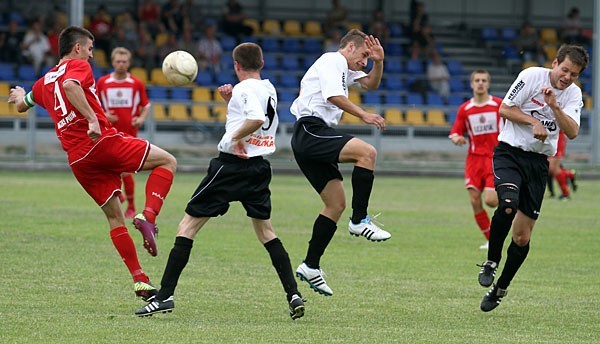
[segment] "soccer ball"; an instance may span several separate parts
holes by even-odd
[[[168,54],[163,61],[162,66],[162,71],[164,75],[169,83],[178,86],[189,84],[195,80],[198,70],[198,66],[194,57],[189,53],[182,50],[178,50]]]

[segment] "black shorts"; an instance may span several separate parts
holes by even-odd
[[[221,152],[217,158],[213,158],[210,162],[207,174],[193,194],[184,212],[195,217],[214,217],[225,214],[229,208],[229,202],[240,201],[245,209],[248,217],[264,220],[270,219],[271,205],[269,185],[272,177],[272,173],[269,161],[260,157],[255,157],[248,159],[243,159],[233,155]]]
[[[292,149],[297,163],[303,173],[316,191],[320,194],[329,181],[335,179],[344,180],[339,170],[338,165],[340,153],[345,145],[354,137],[330,127],[320,118],[313,116],[301,117],[295,124],[291,142]]]
[[[548,161],[546,155],[538,153],[524,151],[503,142],[500,142],[494,151],[493,164],[494,178],[494,182],[496,189],[503,184],[515,184],[519,189],[519,210],[532,219],[536,220],[539,216],[546,187],[548,171]]]

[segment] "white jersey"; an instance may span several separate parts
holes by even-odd
[[[278,123],[278,118],[276,110],[277,104],[277,99],[276,90],[269,80],[247,79],[233,86],[232,95],[227,107],[226,125],[225,125],[226,131],[218,145],[218,150],[225,153],[234,154],[231,143],[233,133],[240,128],[246,119],[255,120],[264,120],[264,124],[258,130],[242,139],[246,148],[248,157],[263,156],[272,154],[275,150],[275,139]]]
[[[554,112],[544,101],[544,97],[540,90],[544,87],[551,87],[550,80],[550,69],[541,67],[531,67],[522,71],[514,82],[502,102],[509,106],[517,106],[526,114],[533,116],[542,122],[549,134],[544,142],[534,138],[531,125],[520,124],[507,120],[497,139],[501,141],[524,150],[552,156],[556,153],[560,128],[555,120]],[[572,84],[564,90],[554,89],[557,102],[564,112],[579,125],[581,109],[583,105],[581,89],[576,85]]]
[[[347,61],[343,55],[339,52],[324,53],[307,71],[301,81],[299,97],[295,99],[290,108],[292,114],[299,118],[305,116],[315,116],[323,119],[328,126],[333,126],[337,124],[342,116],[343,110],[328,101],[328,98],[335,96],[343,96],[348,97],[348,86],[356,84],[358,79],[365,77],[367,74],[361,71],[355,71],[349,70]]]

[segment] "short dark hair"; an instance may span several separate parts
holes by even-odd
[[[92,33],[86,29],[81,27],[75,26],[71,26],[66,28],[60,33],[59,38],[59,54],[60,58],[62,58],[70,53],[77,42],[78,43],[83,44],[85,39],[89,38],[94,42],[94,37]]]
[[[580,73],[584,71],[587,66],[589,62],[589,56],[586,50],[581,46],[564,44],[558,49],[556,58],[559,65],[568,57],[572,63],[581,67]]]
[[[232,54],[233,56],[233,60],[238,62],[243,70],[255,71],[259,71],[262,66],[263,56],[261,47],[257,44],[248,42],[246,43],[242,43],[235,47]]]
[[[341,38],[340,43],[340,48],[344,48],[349,42],[354,42],[355,46],[361,46],[364,44],[366,35],[365,33],[357,29],[353,29],[349,31]]]
[[[487,70],[483,69],[477,69],[473,71],[470,76],[470,80],[472,81],[475,74],[487,74],[488,78],[488,81],[492,82],[491,81],[491,76],[489,72]]]

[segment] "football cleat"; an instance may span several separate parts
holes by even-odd
[[[135,312],[135,315],[141,317],[151,316],[156,313],[170,313],[174,309],[174,305],[173,296],[172,296],[167,299],[163,301],[159,300],[155,298],[146,305]]]
[[[295,320],[300,318],[304,316],[305,309],[304,300],[298,294],[294,294],[289,302],[290,316],[292,320]]]
[[[156,288],[149,282],[148,283],[139,281],[135,281],[134,284],[134,291],[137,297],[140,297],[143,301],[147,302],[153,298],[157,293],[158,292]]]
[[[481,311],[488,312],[496,308],[501,302],[503,297],[507,295],[507,290],[505,289],[498,288],[497,284],[494,284],[493,288],[487,292],[482,301],[480,307]]]
[[[324,278],[324,274],[321,269],[313,269],[309,267],[304,262],[296,269],[296,274],[302,281],[306,281],[314,291],[327,296],[332,296],[333,294],[332,290],[328,286]]]
[[[378,227],[373,221],[379,214],[376,215],[371,218],[368,214],[359,224],[353,224],[351,220],[349,223],[349,233],[354,236],[363,236],[367,239],[373,241],[384,241],[390,238],[392,234]],[[382,224],[379,225],[383,226]]]
[[[490,261],[488,260],[481,265],[477,265],[481,267],[481,269],[478,278],[479,284],[484,287],[488,287],[492,285],[498,265],[496,262]]]
[[[147,221],[144,215],[141,213],[136,215],[133,221],[135,228],[139,230],[143,237],[144,242],[143,245],[150,255],[155,256],[157,255],[157,248],[155,238],[158,233],[158,227],[154,224]]]

